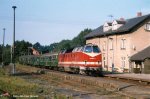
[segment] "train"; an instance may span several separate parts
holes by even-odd
[[[58,53],[58,52],[53,53],[49,53],[40,55],[24,55],[19,57],[19,63],[21,64],[33,66],[40,67],[42,67],[56,70],[68,72],[79,74],[85,74],[90,75],[97,74],[102,75],[102,55],[100,50],[98,46],[93,44],[87,44],[83,46],[79,46],[72,49],[69,49],[63,50]]]

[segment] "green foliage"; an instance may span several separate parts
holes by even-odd
[[[3,61],[6,66],[10,61],[10,47],[11,46],[7,45],[5,47],[4,45],[3,57]],[[0,44],[0,64],[2,61],[2,46]]]
[[[80,35],[78,35],[71,40],[63,40],[58,43],[53,43],[48,46],[43,46],[38,42],[33,45],[34,48],[38,50],[38,51],[43,53],[52,52],[59,52],[60,50],[73,48],[77,46],[81,46],[85,45],[86,41],[84,37],[86,35],[92,31],[93,30],[86,28],[88,29],[85,29],[78,34]]]
[[[31,47],[32,45],[32,44],[23,40],[21,41],[16,41],[15,44],[15,56],[17,61],[18,59],[18,57],[25,54],[28,54],[28,47]],[[11,59],[11,46],[10,45],[6,45],[5,47],[4,45],[4,53],[3,51],[4,57],[4,64],[7,65],[10,63]],[[2,61],[1,57],[2,53],[2,46],[0,46],[0,50],[1,48],[0,53],[0,64]],[[30,53],[33,51],[29,50]]]
[[[5,65],[8,65],[10,63],[11,59],[10,60],[11,55],[10,48],[11,50],[11,46],[10,45],[6,45],[4,48],[4,61]]]
[[[73,39],[71,43],[72,46],[70,47],[81,46],[85,45],[86,41],[87,40],[83,37],[86,35],[91,32],[93,31],[90,29],[84,29],[84,30],[80,32],[78,36],[74,38]]]
[[[91,32],[92,32],[92,30],[87,28],[88,29],[85,29],[79,33],[79,35],[75,37],[71,40],[63,40],[58,43],[54,43],[50,45],[50,49],[52,49],[51,51],[59,51],[63,49],[68,49],[73,48],[77,46],[81,46],[85,45],[86,41],[84,37],[86,35]],[[54,45],[56,46],[53,48],[52,47]]]
[[[11,94],[12,95],[33,95],[37,94],[35,93],[38,87],[36,84],[32,84],[28,82],[21,78],[13,76],[9,76],[5,74],[6,71],[5,70],[1,68],[0,71],[0,90],[6,91],[7,92]]]
[[[40,52],[42,52],[43,48],[43,46],[38,42],[34,44],[33,47]]]
[[[2,45],[0,45],[0,62],[2,62],[2,56],[1,58],[2,54]]]
[[[26,54],[27,56],[28,52],[28,47],[32,47],[32,44],[23,40],[21,41],[16,41],[15,44],[16,48],[15,49],[16,60],[18,60],[18,57],[22,55],[25,55]],[[32,53],[32,50],[29,50],[29,53]]]
[[[23,40],[21,41],[16,41],[15,44],[15,53],[16,61],[18,61],[18,57],[22,55],[27,55],[28,53],[28,51],[31,55],[32,51],[31,49],[29,50],[28,47],[32,47],[32,46],[41,53],[45,54],[43,53],[54,52],[59,52],[60,50],[73,48],[77,46],[80,46],[85,45],[86,40],[85,40],[84,36],[91,32],[93,30],[86,28],[88,29],[85,29],[82,31],[75,37],[71,40],[63,40],[58,43],[53,43],[47,46],[43,46],[38,42],[32,45],[31,43]],[[11,47],[10,45],[6,45],[5,47],[4,45],[4,60],[5,64],[9,64],[10,63],[11,51],[10,53]],[[2,61],[1,57],[2,53],[2,45],[0,45],[0,64]]]

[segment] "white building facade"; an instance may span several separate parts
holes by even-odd
[[[107,22],[103,25],[92,31],[90,34],[86,35],[86,43],[90,43],[98,45],[101,50],[102,54],[102,65],[104,70],[108,71],[125,72],[131,72],[132,68],[134,68],[130,63],[130,57],[135,54],[147,47],[150,46],[150,13],[149,15],[139,16],[126,20],[115,20],[111,23],[109,22],[108,24]]]

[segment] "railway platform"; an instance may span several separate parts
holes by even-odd
[[[106,74],[105,77],[113,78],[120,79],[133,80],[133,81],[144,82],[150,84],[150,74],[139,74],[129,73],[127,74]]]

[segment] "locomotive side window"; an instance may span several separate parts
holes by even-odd
[[[97,47],[99,46],[93,46],[93,52],[95,53],[99,53],[100,51],[101,50]]]
[[[86,46],[84,50],[84,52],[91,53],[92,51],[92,46]]]

